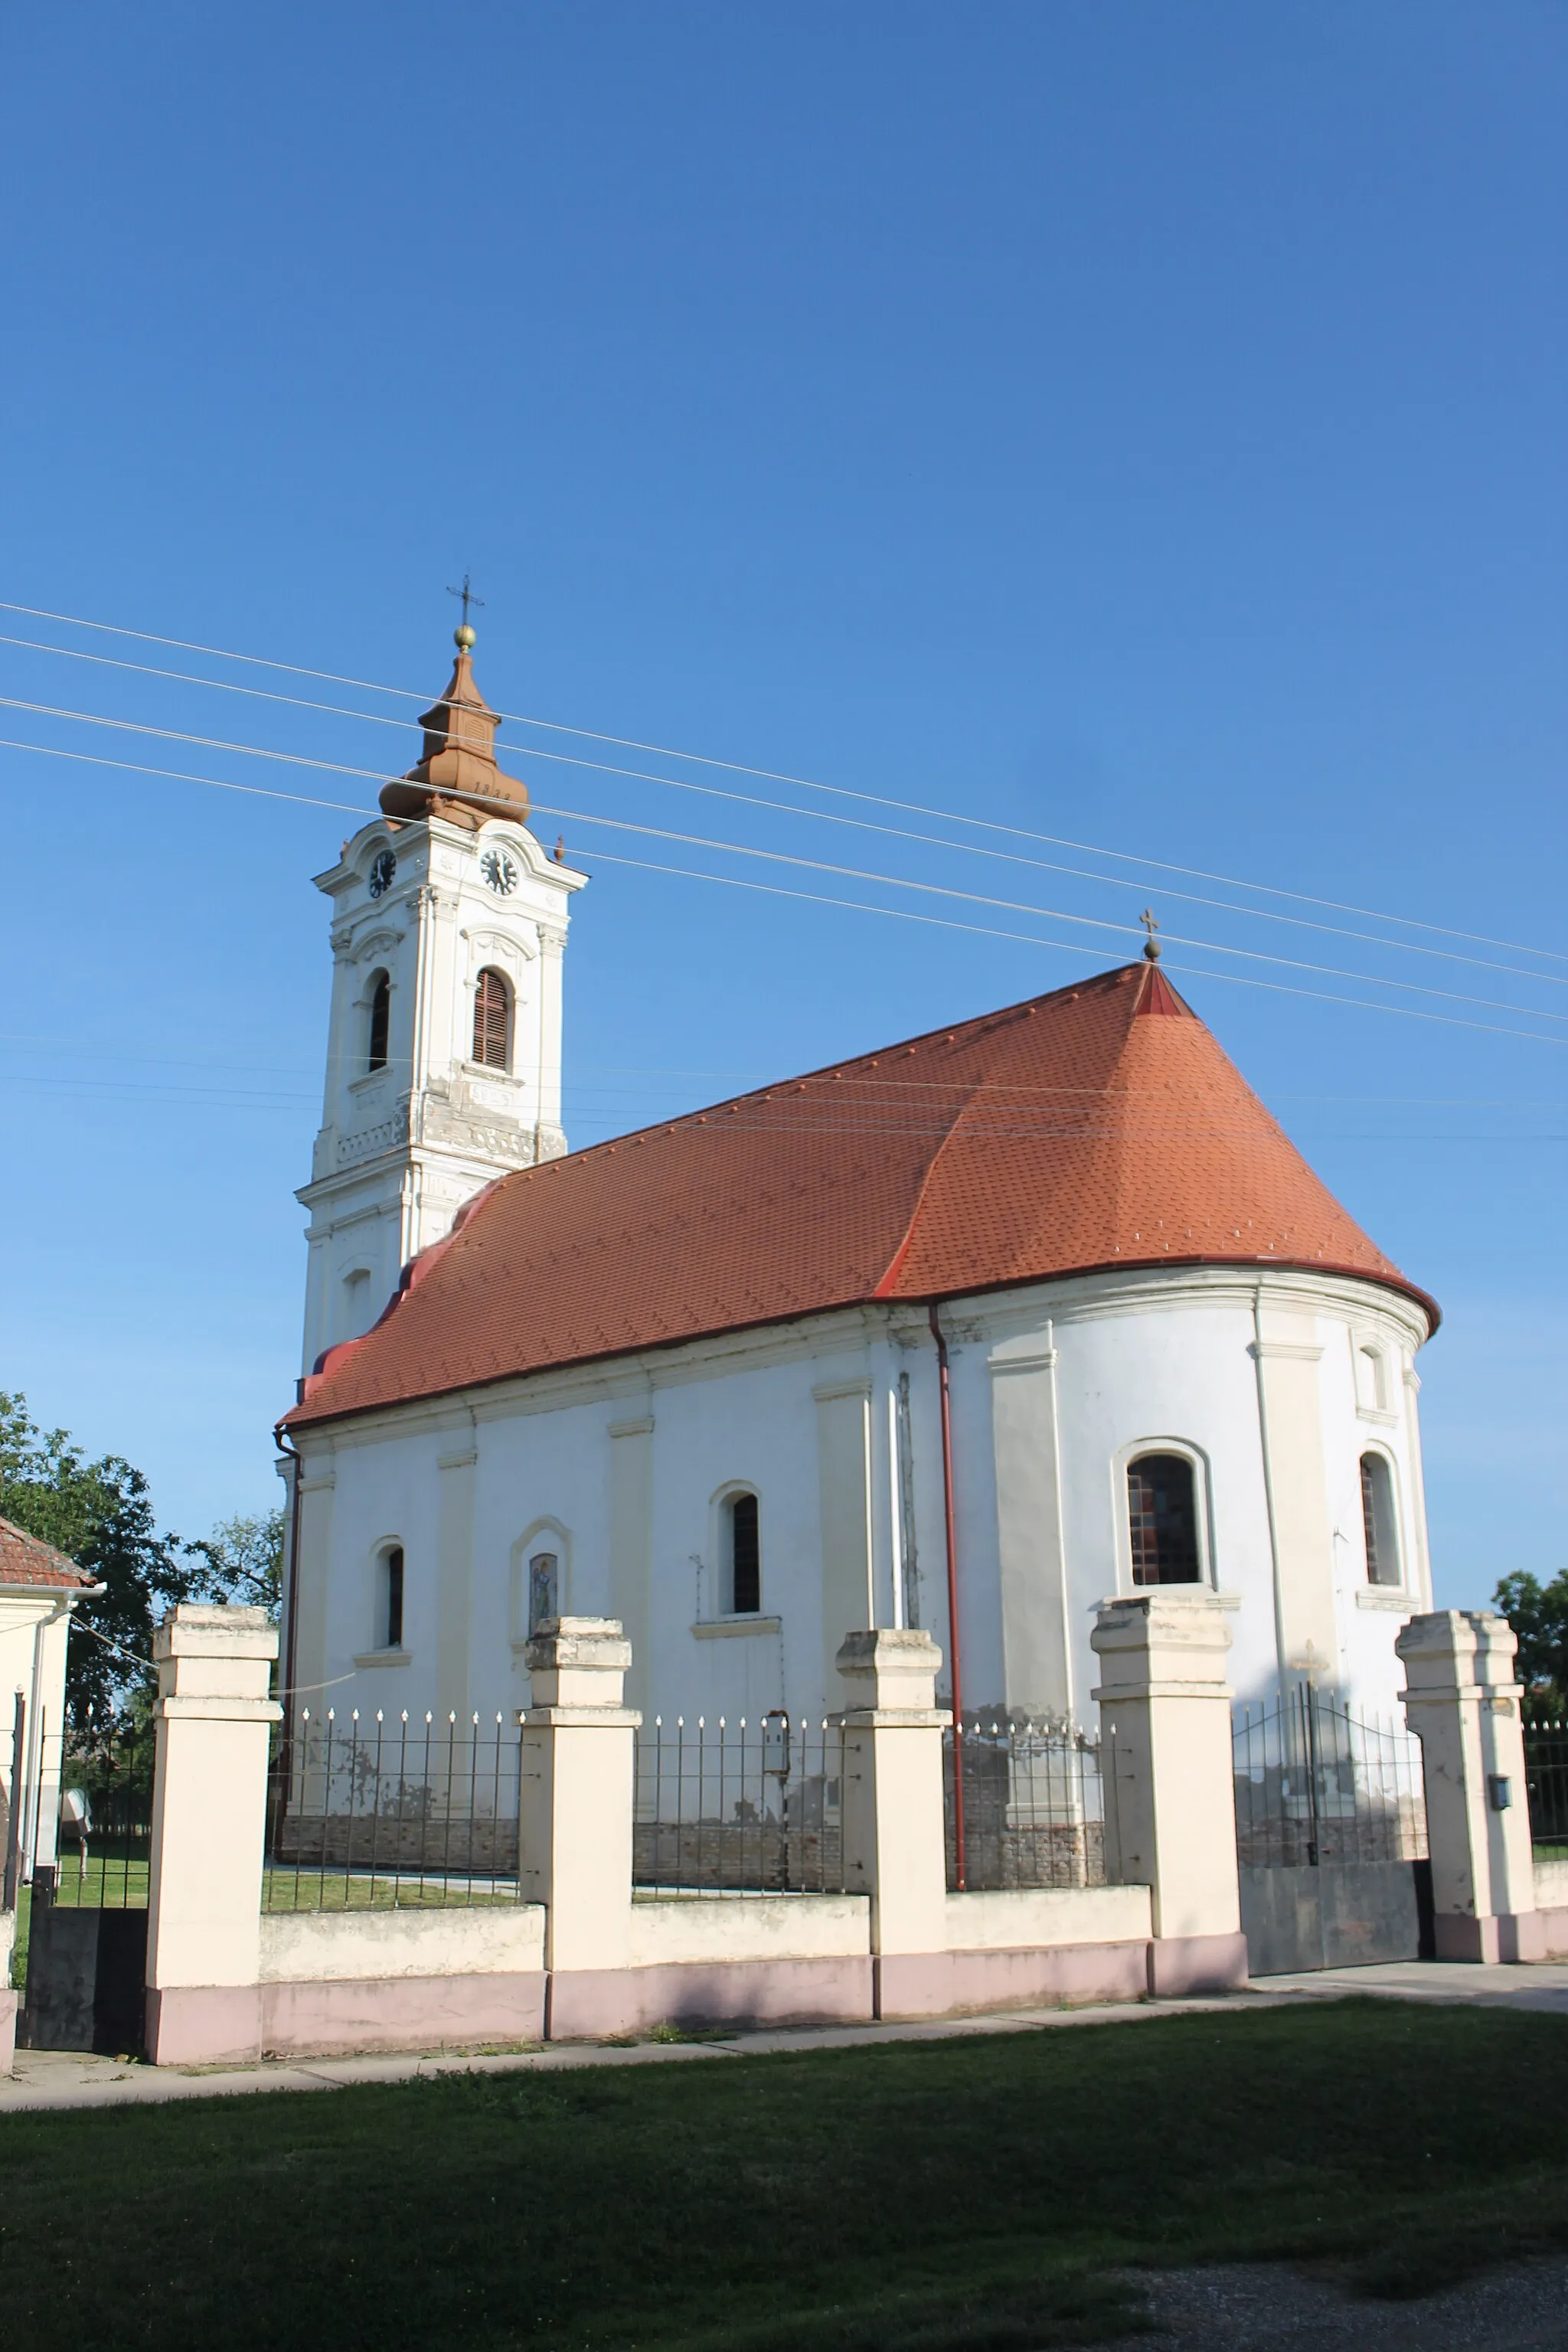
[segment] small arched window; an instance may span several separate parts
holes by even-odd
[[[509,1065],[510,992],[504,976],[491,968],[479,972],[475,992],[472,1060],[479,1065],[505,1070]]]
[[[1128,1471],[1130,1529],[1133,1583],[1138,1586],[1194,1582],[1202,1579],[1193,1465],[1181,1455],[1151,1453],[1131,1463]]]
[[[1361,1481],[1367,1578],[1371,1585],[1399,1588],[1402,1577],[1393,1483],[1389,1463],[1382,1454],[1367,1453],[1361,1457]]]
[[[726,1613],[737,1615],[758,1614],[761,1610],[760,1550],[760,1520],[758,1497],[751,1492],[741,1492],[730,1497],[724,1504]]]
[[[367,1069],[372,1072],[384,1068],[387,1064],[390,1003],[390,983],[386,971],[379,971],[374,978],[371,993],[368,1040]]]
[[[395,1652],[403,1648],[404,1616],[405,1556],[402,1546],[390,1546],[381,1553],[377,1565],[375,1647]]]

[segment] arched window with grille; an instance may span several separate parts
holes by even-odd
[[[367,1069],[372,1072],[384,1068],[387,1064],[390,1004],[390,982],[386,971],[379,971],[374,976],[370,998],[368,1037]]]
[[[475,991],[472,1059],[478,1065],[505,1070],[510,1058],[510,990],[502,973],[489,967],[479,973]]]
[[[1367,1578],[1371,1585],[1398,1588],[1403,1581],[1393,1480],[1388,1461],[1383,1454],[1371,1452],[1362,1454],[1360,1467]]]
[[[1137,1587],[1200,1581],[1203,1573],[1193,1464],[1182,1455],[1152,1452],[1130,1463],[1128,1470],[1129,1518],[1133,1586]]]

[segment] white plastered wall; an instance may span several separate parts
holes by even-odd
[[[527,1530],[546,1520],[564,1533],[574,1612],[616,1614],[637,1628],[636,1703],[648,1714],[755,1717],[776,1706],[813,1717],[843,1703],[824,1668],[852,1605],[879,1626],[900,1622],[897,1382],[909,1372],[919,1615],[946,1649],[945,1548],[934,1355],[921,1305],[846,1312],[515,1382],[306,1434],[299,1682],[325,1684],[335,1705],[512,1714],[530,1696],[513,1621],[513,1559]],[[1405,1615],[1426,1603],[1426,1556],[1411,1367],[1425,1319],[1395,1293],[1331,1276],[1173,1270],[1082,1277],[942,1305],[952,1365],[956,1519],[966,1705],[1093,1716],[1090,1631],[1100,1601],[1133,1590],[1126,1532],[1126,1462],[1143,1446],[1187,1451],[1199,1475],[1207,1577],[1231,1614],[1230,1673],[1242,1699],[1263,1697],[1313,1644],[1318,1677],[1386,1712],[1401,1684],[1392,1642]],[[753,1622],[722,1623],[714,1497],[738,1485],[759,1495],[763,1610]],[[1361,1528],[1359,1454],[1368,1442],[1385,1452],[1397,1483],[1408,1590],[1368,1596]],[[370,1638],[374,1549],[394,1537],[405,1545],[405,1664],[354,1671]],[[1373,1421],[1357,1402],[1352,1339],[1371,1330],[1390,1351],[1390,1402]]]

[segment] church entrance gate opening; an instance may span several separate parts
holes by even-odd
[[[65,1757],[59,1786],[45,1794],[58,1809],[57,1862],[35,1870],[27,1891],[26,1981],[17,2021],[17,2042],[32,2049],[140,2056],[143,2044],[154,1740],[151,1728],[116,1730],[99,1753]]]
[[[1302,1683],[1265,1706],[1238,1709],[1233,1721],[1240,1914],[1253,1977],[1431,1957],[1432,1904],[1420,1746],[1403,1724],[1358,1715],[1332,1695]]]

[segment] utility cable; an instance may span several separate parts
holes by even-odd
[[[955,840],[826,810],[807,808],[731,789],[549,751],[532,743],[517,747],[518,758],[541,760],[765,811],[862,831],[884,837],[1082,879],[1104,887],[1145,892],[1149,884],[975,843]],[[1165,885],[1164,898],[1233,914],[1245,919],[1274,922],[1407,952],[1568,988],[1568,977],[1526,970],[1452,949],[1436,948],[1262,908],[1250,907]],[[391,728],[406,736],[406,719],[281,694],[270,690],[114,658],[0,634],[0,644],[61,656],[173,682],[205,687],[289,707]]]
[[[917,880],[600,815],[542,803],[543,812],[567,820],[760,860],[988,908],[1137,938],[1138,927]],[[1568,1025],[1568,1015],[1405,982],[1170,932],[1169,943],[1294,970],[1514,1013],[1522,1017]],[[374,781],[380,772],[298,754],[0,696],[0,707],[206,748]],[[481,796],[459,793],[455,796],[472,801]]]
[[[993,821],[697,753],[500,709],[494,715],[513,723],[647,752],[822,793],[1109,858],[1154,872],[1173,873],[1323,908],[1566,963],[1568,954],[1280,887]],[[0,600],[0,609],[69,625],[349,687],[416,702],[426,699],[426,694],[270,659]]]

